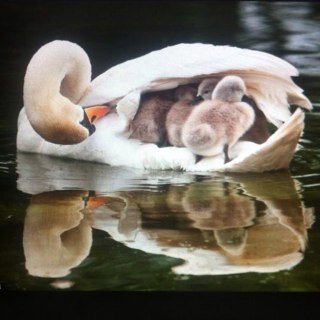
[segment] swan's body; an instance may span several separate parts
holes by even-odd
[[[196,154],[204,156],[214,156],[222,153],[225,147],[229,148],[233,146],[239,139],[252,125],[254,121],[255,115],[251,106],[246,103],[241,101],[246,89],[244,83],[241,78],[233,76],[227,76],[217,84],[212,94],[212,100],[205,101],[198,105],[191,113],[183,127],[181,140],[186,147]],[[228,160],[228,153],[226,157]]]
[[[303,90],[294,84],[290,77],[298,75],[297,70],[290,64],[274,56],[262,52],[225,46],[216,46],[204,44],[181,44],[150,53],[139,58],[127,61],[110,69],[89,83],[90,66],[86,57],[77,57],[86,53],[78,46],[66,41],[55,41],[40,48],[29,64],[25,80],[24,91],[25,108],[21,110],[18,122],[17,147],[19,151],[42,153],[62,157],[143,168],[166,169],[184,168],[190,170],[225,170],[208,164],[208,160],[195,166],[195,156],[185,148],[159,148],[153,144],[146,144],[134,139],[128,139],[126,132],[129,123],[134,117],[139,106],[141,92],[169,89],[188,83],[195,83],[206,77],[221,77],[229,73],[238,75],[244,79],[249,94],[253,97],[268,120],[278,126],[288,122],[284,128],[292,130],[286,133],[281,130],[282,140],[287,137],[287,156],[280,159],[274,154],[271,163],[267,164],[256,153],[251,167],[246,164],[237,162],[237,170],[252,171],[270,170],[288,166],[303,128],[303,115],[300,111],[290,118],[289,103],[296,104],[308,109],[312,108],[308,99],[302,94]],[[96,132],[90,136],[88,130],[78,125],[83,118],[83,107],[116,102],[117,102],[117,113],[111,113],[96,123]],[[42,138],[60,143],[68,143],[83,142],[73,145],[61,145],[48,142]],[[225,168],[232,171],[232,160]],[[80,66],[76,67],[74,63],[80,60]],[[270,143],[277,144],[274,138]],[[263,143],[261,153],[265,151]],[[70,142],[66,141],[68,134]],[[254,154],[249,152],[249,157]]]

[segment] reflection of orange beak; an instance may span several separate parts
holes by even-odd
[[[87,201],[86,204],[86,208],[91,209],[93,209],[101,206],[109,202],[109,198],[107,197],[94,197],[90,196]]]
[[[107,114],[111,109],[111,107],[110,106],[106,106],[100,105],[102,106],[95,106],[83,108],[91,124],[93,123]]]

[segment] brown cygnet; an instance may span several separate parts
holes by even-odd
[[[193,109],[193,105],[192,103],[196,96],[196,89],[191,86],[180,86],[175,92],[175,97],[178,101],[174,104],[173,104],[168,113],[166,119],[165,127],[167,132],[167,137],[169,144],[175,146],[180,147],[184,146],[181,140],[181,133],[182,127]]]
[[[204,100],[211,100],[213,91],[219,81],[219,79],[213,78],[209,78],[205,79],[199,84],[197,92],[197,96],[201,96]]]
[[[154,143],[160,146],[164,145],[166,142],[166,138],[165,121],[167,112],[174,102],[174,98],[172,92],[166,91],[162,91],[158,92],[153,92],[147,93],[142,96],[139,109],[137,113],[131,123],[130,128],[131,132],[130,138],[138,139],[143,142],[150,143]]]
[[[246,90],[244,82],[240,77],[234,76],[226,76],[216,86],[212,94],[212,100],[208,100],[201,103],[193,109],[185,124],[182,129],[182,141],[184,145],[197,155],[208,156],[213,156],[225,152],[225,162],[229,162],[228,152],[228,148],[233,146],[239,139],[253,124],[255,117],[254,111],[250,105],[241,101],[244,95]]]

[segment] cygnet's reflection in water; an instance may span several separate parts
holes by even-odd
[[[31,275],[46,277],[61,277],[67,274],[88,256],[92,243],[91,228],[104,230],[115,240],[123,243],[128,247],[138,249],[151,254],[160,254],[175,258],[183,259],[185,262],[173,268],[173,272],[180,274],[205,275],[231,274],[249,272],[274,272],[292,268],[302,260],[307,241],[307,230],[313,223],[313,210],[305,208],[299,197],[299,183],[291,178],[288,172],[256,174],[198,176],[184,173],[170,172],[150,172],[48,158],[43,156],[18,155],[18,186],[22,191],[34,194],[28,208],[25,223],[23,243],[26,259],[26,267]],[[54,191],[35,194],[47,190],[78,188],[87,189],[95,190],[95,194],[84,191]]]

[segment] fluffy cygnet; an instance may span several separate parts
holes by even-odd
[[[266,141],[270,136],[267,125],[267,120],[264,114],[258,107],[254,100],[248,96],[244,95],[241,101],[248,103],[253,109],[255,113],[255,119],[253,124],[249,130],[239,139],[245,141],[251,141],[260,144]],[[200,83],[198,87],[197,96],[201,97],[205,100],[211,100],[212,93],[219,80],[215,78],[207,78]]]
[[[197,96],[201,96],[204,100],[211,100],[213,91],[219,81],[218,79],[212,78],[207,78],[209,79],[205,79],[199,84],[197,92]]]
[[[225,162],[229,161],[228,152],[228,148],[233,146],[239,139],[252,125],[254,121],[255,114],[251,106],[246,103],[241,101],[246,90],[245,85],[242,79],[236,76],[226,76],[216,86],[212,94],[212,100],[208,100],[203,102],[193,109],[185,124],[182,129],[182,141],[184,145],[197,155],[208,156],[212,156],[225,152]]]
[[[167,137],[169,144],[175,146],[180,147],[184,146],[181,140],[181,133],[182,127],[193,109],[193,102],[196,96],[196,89],[190,86],[181,86],[176,90],[175,95],[176,100],[178,100],[170,109],[167,115],[166,120],[165,126],[167,133]]]
[[[172,92],[167,91],[158,92],[146,93],[141,99],[140,107],[131,123],[130,128],[131,132],[130,138],[138,139],[143,142],[150,143],[154,143],[160,146],[164,145],[166,142],[166,138],[165,121],[167,112],[174,102],[174,98]]]

